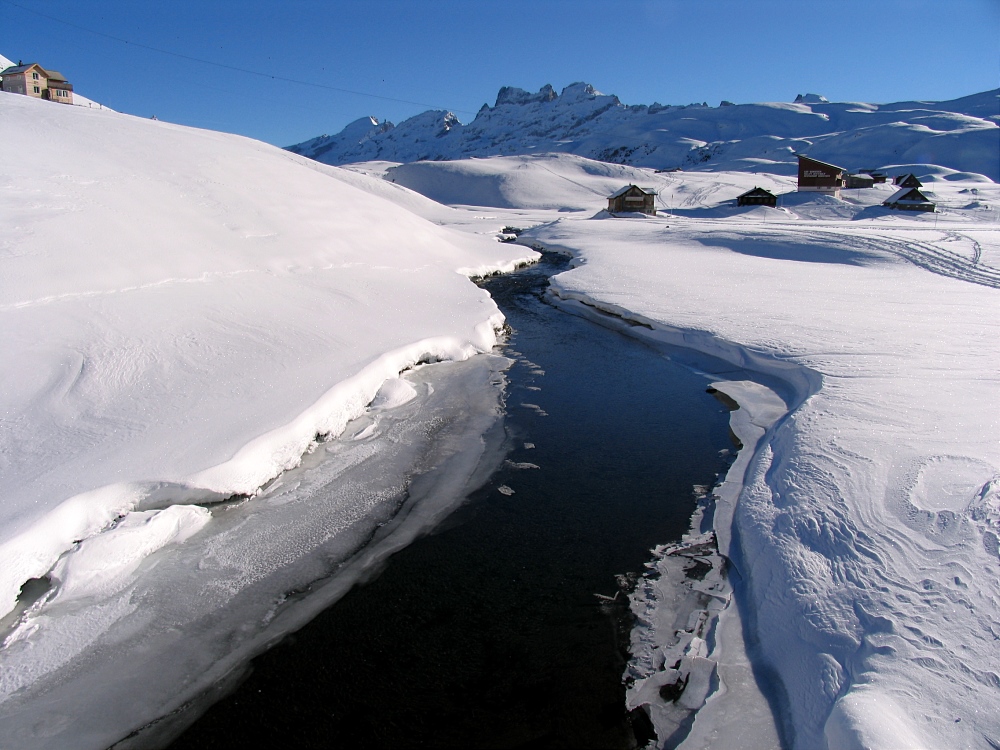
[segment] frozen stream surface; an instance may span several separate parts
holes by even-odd
[[[223,748],[258,742],[274,745],[368,747],[633,747],[645,745],[650,728],[641,710],[629,713],[622,678],[628,656],[631,617],[627,595],[657,544],[676,540],[687,531],[699,487],[710,486],[731,459],[727,409],[705,392],[709,381],[640,343],[542,302],[548,276],[566,262],[550,256],[541,265],[486,282],[514,330],[504,353],[515,362],[507,372],[505,432],[507,457],[500,469],[432,534],[397,552],[377,578],[355,589],[288,640],[254,660],[252,673],[236,692],[220,701],[171,746],[175,748]]]
[[[105,583],[83,595],[56,587],[34,603],[3,651],[0,684],[4,709],[0,721],[0,746],[14,748],[104,748],[131,734],[122,746],[155,747],[239,678],[242,663],[327,607],[389,554],[444,517],[477,480],[477,470],[488,475],[502,458],[499,408],[505,358],[484,355],[467,361],[419,368],[400,380],[388,381],[365,416],[352,423],[341,437],[318,445],[301,466],[282,475],[258,495],[208,506],[174,506],[131,514],[117,527],[81,544],[71,563],[78,567],[90,560]],[[181,544],[169,544],[132,566],[116,558],[115,549],[129,550],[128,535],[135,524],[162,524],[168,537],[176,516],[190,513],[201,515],[205,525]]]

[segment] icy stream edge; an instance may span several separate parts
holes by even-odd
[[[730,426],[742,445],[735,462],[711,493],[715,511],[710,530],[700,530],[704,508],[699,508],[692,520],[691,530],[680,542],[655,548],[649,566],[654,575],[641,578],[630,603],[637,622],[632,634],[632,655],[624,677],[628,687],[627,708],[644,707],[653,722],[658,738],[650,747],[679,747],[689,750],[717,747],[782,746],[780,719],[757,684],[744,635],[745,624],[728,577],[740,575],[738,542],[734,542],[733,516],[746,479],[766,448],[768,433],[822,386],[822,375],[810,369],[726,342],[707,332],[676,329],[565,289],[552,279],[548,300],[563,309],[656,346],[678,347],[776,380],[773,389],[752,380],[717,380],[710,385],[735,401],[739,407],[731,412]],[[700,581],[684,574],[692,561],[711,568]]]

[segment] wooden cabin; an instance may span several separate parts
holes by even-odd
[[[846,188],[851,189],[873,188],[875,183],[874,177],[869,174],[859,173],[861,174],[849,174],[846,178]]]
[[[777,196],[766,190],[758,187],[755,187],[737,197],[736,202],[737,206],[747,206],[764,205],[774,207],[777,205]]]
[[[873,180],[874,184],[883,184],[886,182],[887,176],[886,174],[870,169],[862,169],[858,171],[861,174],[866,174],[871,176]]]
[[[59,71],[46,70],[36,63],[13,65],[0,72],[0,86],[4,92],[21,94],[67,104],[73,104],[73,87]]]
[[[608,197],[608,212],[613,213],[622,213],[633,212],[656,216],[656,210],[654,202],[656,194],[654,191],[647,191],[635,185],[629,184]]]
[[[901,188],[919,188],[924,186],[914,174],[910,173],[910,174],[899,175],[893,179],[893,183]]]
[[[846,171],[843,167],[823,162],[798,154],[798,191],[810,191],[837,194],[845,186],[846,178]]]
[[[935,212],[935,204],[928,199],[918,188],[908,188],[904,187],[899,190],[892,196],[883,203],[883,205],[895,210],[899,210]]]

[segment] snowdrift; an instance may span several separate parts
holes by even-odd
[[[394,203],[405,191],[367,178],[320,165],[252,140],[90,109],[58,106],[22,96],[0,93],[0,131],[5,147],[0,242],[5,270],[0,279],[0,336],[2,340],[0,466],[4,482],[0,516],[0,613],[11,612],[23,583],[49,574],[60,555],[131,512],[249,492],[296,463],[317,435],[335,434],[374,397],[382,382],[417,362],[464,358],[491,348],[503,319],[492,301],[463,275],[511,268],[532,251],[441,228],[408,210],[429,203],[418,196]],[[200,512],[175,512],[168,524],[135,524],[134,556],[187,537],[204,521]]]

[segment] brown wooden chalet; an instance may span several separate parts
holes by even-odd
[[[67,104],[73,104],[73,87],[59,71],[47,70],[36,63],[24,64],[19,64],[0,71],[0,85],[5,92],[21,94]]]
[[[636,212],[656,216],[654,201],[656,193],[652,191],[647,191],[635,185],[629,184],[608,197],[608,212],[616,213]]]
[[[894,184],[902,188],[919,188],[924,186],[914,174],[910,173],[910,174],[899,175],[893,179]]]
[[[747,206],[764,205],[774,207],[777,205],[777,196],[766,190],[755,186],[754,188],[738,196],[736,200],[738,206]]]
[[[875,183],[874,177],[869,174],[861,173],[857,174],[847,174],[845,188],[852,189],[873,188]]]
[[[837,194],[841,188],[845,187],[846,177],[846,170],[842,167],[813,159],[802,155],[798,155],[798,191],[812,191]]]
[[[882,203],[883,205],[896,210],[920,211],[935,212],[935,204],[928,199],[917,187],[908,188],[904,187],[899,190],[892,196]]]
[[[866,174],[872,177],[874,184],[883,184],[886,182],[887,174],[870,169],[862,169],[858,171],[861,174]]]

